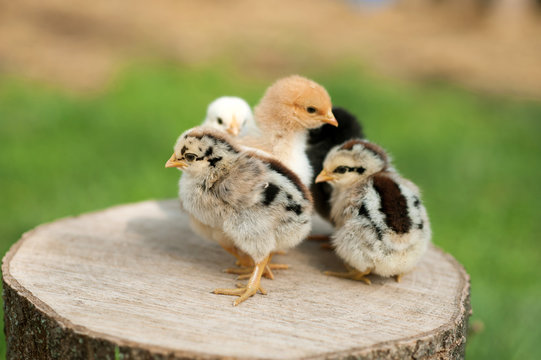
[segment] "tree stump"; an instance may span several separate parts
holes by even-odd
[[[214,243],[199,238],[191,232],[186,215],[180,211],[178,200],[144,202],[120,206],[43,225],[25,234],[6,255],[2,264],[8,359],[160,359],[293,358],[328,359],[347,358],[378,359],[385,358],[450,359],[463,358],[470,307],[469,298],[469,278],[463,267],[449,255],[432,246],[417,268],[398,283],[391,279],[371,275],[372,285],[322,275],[323,270],[343,270],[343,264],[332,252],[321,250],[318,243],[308,241],[285,255],[276,255],[276,261],[291,264],[290,270],[275,270],[275,280],[262,279],[262,284],[268,291],[268,295],[257,294],[237,307],[232,306],[233,297],[212,294],[213,288],[234,286],[236,277],[221,270],[232,266],[234,259]],[[319,232],[327,226],[316,219],[314,227]]]

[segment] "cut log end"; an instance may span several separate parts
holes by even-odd
[[[235,286],[235,276],[221,272],[235,262],[218,245],[200,239],[190,231],[187,217],[181,213],[176,200],[130,204],[43,225],[26,234],[5,256],[2,267],[3,273],[5,324],[8,359],[131,359],[304,358],[325,359],[355,357],[366,359],[398,358],[435,359],[459,359],[464,357],[468,318],[470,314],[469,278],[462,266],[449,255],[432,246],[415,270],[397,283],[393,280],[370,275],[372,285],[324,276],[322,270],[343,271],[343,266],[333,253],[320,250],[318,243],[306,241],[298,248],[276,258],[291,265],[291,269],[275,271],[275,280],[263,279],[262,284],[269,293],[265,296],[257,295],[237,307],[232,307],[231,298],[212,294],[214,288]],[[325,231],[321,221],[315,220],[315,234]]]

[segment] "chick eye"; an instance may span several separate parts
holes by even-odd
[[[223,124],[223,121],[221,117],[218,117],[217,120],[218,124],[221,124],[219,125]]]
[[[191,153],[187,153],[184,155],[186,160],[189,162],[195,161],[194,160],[198,157],[195,154]]]
[[[307,112],[312,114],[316,112],[317,110],[316,108],[312,106],[308,106],[306,109]]]
[[[345,166],[340,166],[338,167],[333,171],[334,173],[343,174],[347,172],[348,170],[349,169]]]

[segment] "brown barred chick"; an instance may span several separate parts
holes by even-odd
[[[230,245],[248,255],[255,264],[247,285],[241,288],[229,289],[216,289],[214,293],[240,296],[233,304],[237,305],[259,291],[266,294],[260,285],[261,277],[273,252],[286,250],[297,245],[307,236],[311,228],[312,201],[309,192],[296,175],[276,160],[263,157],[259,154],[243,150],[228,135],[213,129],[199,127],[187,131],[180,136],[174,148],[174,152],[165,167],[176,167],[185,172],[181,178],[179,194],[183,208],[201,223],[223,234],[225,238],[231,241]]]
[[[336,230],[332,237],[332,243],[338,256],[343,259],[349,271],[345,273],[324,272],[328,275],[370,282],[365,276],[371,273],[386,277],[395,276],[398,282],[402,275],[412,270],[425,252],[431,238],[431,230],[425,207],[421,203],[419,190],[413,183],[399,175],[390,165],[389,158],[383,149],[376,145],[367,141],[355,139],[333,148],[326,157],[322,172],[316,177],[316,182],[329,182],[333,188],[331,199],[331,217]]]

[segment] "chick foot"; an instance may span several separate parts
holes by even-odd
[[[252,265],[251,267],[247,267],[231,268],[225,269],[224,272],[226,273],[240,275],[236,278],[239,280],[246,279],[250,278],[254,268]],[[274,279],[274,275],[271,270],[269,266],[270,265],[267,265],[262,275],[264,277],[272,280]]]
[[[331,238],[330,235],[316,234],[312,234],[307,237],[307,240],[312,241],[321,242],[320,248],[323,250],[328,250],[333,251],[334,247],[331,242]]]
[[[250,256],[239,249],[233,246],[224,246],[222,245],[224,249],[235,257],[236,259],[235,265],[242,267],[247,267],[251,268],[254,266],[254,262]]]
[[[274,280],[274,275],[272,270],[282,270],[289,269],[289,265],[283,264],[270,263],[272,256],[276,254],[280,254],[280,252],[273,252],[269,257],[269,259],[262,276],[269,279]],[[238,276],[237,280],[249,279],[254,269],[253,265],[249,266],[244,266],[240,268],[230,268],[225,270],[226,273],[236,274],[240,276]]]
[[[399,275],[395,275],[395,279],[397,283],[400,283],[403,276],[403,274],[397,274]]]
[[[262,288],[260,284],[261,278],[267,266],[270,256],[268,256],[265,258],[255,266],[248,282],[246,285],[242,285],[238,288],[232,289],[223,289],[221,288],[213,290],[215,294],[229,295],[234,296],[238,296],[240,297],[233,302],[234,307],[238,305],[250,297],[254,295],[259,291],[263,294],[267,294],[266,290]]]
[[[272,269],[276,270],[278,269],[282,270],[287,269],[289,269],[289,265],[285,264],[268,264],[265,269],[263,276],[264,277],[271,280],[274,280],[274,275],[272,271]],[[229,272],[231,273],[235,273],[240,275],[236,278],[239,280],[247,279],[250,278],[253,268],[249,268],[251,269],[231,269],[237,272]]]
[[[371,283],[370,279],[366,278],[365,276],[371,273],[371,269],[366,270],[363,272],[361,272],[355,269],[349,269],[349,271],[347,272],[338,272],[324,271],[324,274],[330,276],[334,276],[336,277],[350,279],[358,281],[362,281],[366,283],[368,285],[372,284]]]
[[[282,270],[289,269],[289,265],[287,264],[283,264],[271,263],[272,259],[274,255],[283,255],[286,253],[283,251],[275,251],[270,254],[268,258],[268,262],[266,266],[266,271],[270,272],[272,275],[271,269],[278,270],[278,269]]]
[[[254,263],[252,259],[247,255],[243,256],[241,256],[237,257],[237,261],[236,261],[235,265],[241,267],[250,268],[250,273],[254,266]],[[268,264],[272,270],[273,269],[288,269],[290,265],[284,264]],[[283,255],[286,253],[282,251],[276,251],[278,252],[274,252],[270,255]]]

